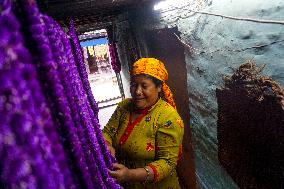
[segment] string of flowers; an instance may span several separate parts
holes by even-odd
[[[73,53],[78,70],[83,83],[83,86],[88,96],[89,101],[94,112],[96,117],[98,117],[98,113],[99,111],[98,106],[95,100],[91,90],[90,84],[88,80],[88,75],[86,71],[86,68],[84,63],[84,59],[82,53],[81,48],[78,37],[75,30],[74,23],[72,19],[70,19],[69,27],[69,31],[68,33],[70,37],[70,41],[73,48]]]
[[[76,116],[78,121],[76,127],[81,129],[79,134],[84,150],[92,176],[92,180],[94,180],[96,186],[100,188],[105,188],[100,171],[98,169],[97,164],[101,163],[103,162],[96,162],[94,158],[101,155],[99,154],[95,154],[90,153],[95,146],[96,140],[94,137],[94,132],[89,129],[93,127],[90,124],[90,117],[87,112],[84,105],[83,101],[87,102],[87,99],[84,99],[84,93],[80,94],[80,91],[83,90],[79,75],[76,68],[73,56],[71,54],[67,58],[66,54],[72,53],[70,49],[70,43],[68,46],[68,41],[64,34],[62,29],[53,21],[54,28],[51,29],[52,32],[50,37],[53,41],[53,44],[60,44],[61,40],[65,44],[61,46],[68,48],[62,49],[60,52],[59,48],[54,48],[55,52],[64,53],[57,57],[60,63],[60,58],[64,57],[65,62],[59,65],[59,69],[62,70],[62,78],[66,87],[66,91],[68,98],[71,103],[72,111],[74,115],[72,116]],[[45,17],[45,20],[52,22],[51,18]],[[76,102],[82,102],[79,106]],[[99,153],[100,149],[99,149],[94,150]],[[64,70],[67,70],[64,74]],[[84,112],[80,114],[79,112]]]
[[[107,30],[108,38],[108,43],[110,59],[110,62],[115,73],[119,73],[121,70],[121,65],[118,55],[116,44],[112,38],[111,35],[112,37],[112,31],[109,27]]]
[[[92,109],[94,110],[94,103],[96,108],[95,110],[95,114],[96,118],[91,118],[94,127],[95,133],[99,143],[101,149],[102,149],[104,160],[106,162],[106,166],[110,168],[112,167],[112,163],[115,161],[107,149],[105,142],[101,133],[100,126],[97,118],[98,108],[98,107],[95,101],[87,78],[87,74],[85,66],[83,62],[83,58],[80,46],[78,37],[75,29],[73,20],[71,18],[70,22],[69,31],[70,40],[73,48],[72,47],[75,56],[76,64],[78,68],[78,70],[82,79],[83,85],[88,94]],[[88,113],[91,113],[90,109]]]
[[[64,187],[73,188],[74,184],[70,182],[66,185],[69,180],[64,178],[70,176],[70,172],[65,168],[66,164],[64,153],[59,141],[58,135],[56,135],[50,115],[39,86],[35,69],[31,63],[32,61],[29,51],[24,46],[24,42],[20,32],[20,25],[16,18],[13,14],[11,1],[5,0],[0,3],[1,10],[0,21],[0,98],[0,136],[0,149],[1,169],[0,184],[6,188],[62,188]]]
[[[41,77],[42,86],[44,86],[44,90],[53,114],[53,119],[57,120],[63,139],[65,145],[65,149],[70,149],[68,156],[75,160],[74,166],[77,171],[76,174],[81,180],[79,180],[80,184],[84,184],[83,186],[87,188],[94,188],[92,180],[88,170],[89,170],[88,166],[84,157],[84,154],[81,147],[81,143],[79,139],[77,134],[77,130],[72,119],[71,112],[68,102],[64,93],[64,89],[61,82],[57,69],[58,65],[53,59],[52,53],[48,39],[45,34],[46,33],[46,29],[40,14],[36,5],[35,1],[22,1],[22,5],[24,17],[28,31],[26,32],[29,33],[27,41],[31,41],[30,47],[30,51],[33,52],[34,62],[36,64]],[[37,32],[33,29],[36,27],[41,32]]]
[[[26,0],[18,1],[14,9],[18,17],[13,20],[20,20],[22,24],[21,33],[19,24],[9,29],[10,25],[2,15],[12,10],[11,1],[4,0],[1,4],[1,13],[0,26],[6,26],[0,28],[0,54],[1,60],[7,61],[6,67],[0,63],[1,82],[8,80],[0,90],[0,102],[1,122],[0,135],[4,134],[0,141],[0,158],[5,160],[0,173],[0,184],[7,184],[8,188],[65,188],[121,188],[108,174],[107,168],[111,168],[112,160],[104,142],[96,115],[93,110],[85,90],[73,56],[70,43],[61,27],[49,17],[40,13],[34,0]],[[21,44],[16,43],[16,51],[10,50],[13,46],[7,43],[7,36],[11,43],[19,40]],[[29,63],[24,66],[16,61],[21,58]],[[24,33],[25,44],[29,49],[25,49],[23,39],[20,35],[16,35],[15,31],[19,34]],[[8,139],[13,144],[6,145]],[[13,60],[15,64],[9,65]]]
[[[111,63],[112,67],[115,72],[115,73],[119,73],[121,70],[121,66],[120,61],[118,57],[117,48],[115,43],[113,42],[109,42],[108,47],[109,45],[109,50]]]
[[[88,166],[88,170],[91,176],[91,180],[94,181],[94,186],[100,186],[99,183],[100,178],[99,174],[96,170],[94,158],[93,159],[92,154],[88,153],[91,150],[89,145],[85,138],[84,131],[85,130],[82,126],[82,122],[81,117],[79,114],[76,99],[78,99],[77,94],[78,92],[75,91],[76,87],[73,87],[74,83],[73,81],[75,77],[76,71],[75,73],[70,71],[72,69],[72,65],[70,65],[66,52],[65,47],[62,41],[62,35],[63,34],[59,35],[61,29],[54,25],[55,22],[51,18],[47,16],[43,16],[43,19],[47,28],[47,35],[49,39],[51,45],[52,51],[54,58],[58,65],[58,73],[68,101],[70,108],[71,112],[71,116],[74,122],[74,126],[77,128],[78,140],[80,140],[82,149],[83,150],[85,159]]]
[[[83,103],[78,107],[79,112],[82,112],[82,116],[84,117],[83,121],[85,121],[84,124],[84,128],[86,128],[86,136],[92,146],[91,151],[96,159],[97,165],[103,178],[105,186],[108,188],[122,188],[117,184],[116,184],[112,178],[108,175],[107,167],[105,162],[104,159],[108,158],[110,162],[111,161],[110,156],[111,156],[102,137],[101,131],[99,125],[99,124],[91,109],[91,107],[84,92],[82,81],[80,79],[79,74],[73,76],[73,80],[77,82],[72,85],[78,87],[75,87],[80,90],[76,90],[81,94],[77,95],[83,99],[79,101]],[[74,61],[75,61],[72,55],[72,52],[71,47],[69,43],[66,43],[67,50],[66,48],[67,55],[70,55],[69,62],[72,64],[69,66],[71,71],[72,70],[77,73],[77,68],[74,66],[76,65]],[[76,33],[72,33],[74,34],[68,34],[71,35],[76,35]]]
[[[0,4],[2,11],[0,17],[0,35],[5,37],[4,39],[2,36],[0,46],[1,52],[0,82],[1,86],[0,91],[1,98],[0,115],[1,120],[0,124],[1,138],[0,136],[1,144],[0,152],[1,162],[1,184],[8,188],[10,185],[19,186],[21,182],[27,185],[36,187],[38,183],[33,173],[29,169],[32,167],[41,169],[36,162],[28,161],[34,159],[29,152],[25,151],[25,146],[20,144],[17,136],[18,132],[15,133],[15,118],[21,116],[17,114],[17,110],[23,106],[19,93],[19,89],[14,82],[17,79],[22,79],[21,75],[15,75],[13,71],[16,65],[23,63],[16,57],[11,56],[18,50],[19,52],[21,49],[16,47],[23,47],[21,36],[19,36],[19,24],[11,13],[11,3],[6,1]],[[37,155],[42,156],[35,150],[32,145],[30,151],[34,150]],[[12,44],[11,41],[12,37],[18,37]],[[12,22],[13,26],[7,25],[7,21]],[[29,109],[25,108],[22,112],[27,113]],[[30,129],[28,127],[24,133],[27,134]],[[26,85],[25,79],[21,83],[23,83],[25,87]],[[48,174],[47,179],[47,183],[50,176]],[[24,123],[31,123],[24,120]],[[23,70],[18,70],[19,74]],[[17,170],[17,174],[12,173]],[[32,184],[30,180],[35,180]],[[42,164],[41,166],[46,166],[46,164]],[[16,161],[18,164],[13,165]],[[14,128],[11,127],[12,123]],[[26,165],[23,163],[27,162]]]

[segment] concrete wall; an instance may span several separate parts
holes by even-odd
[[[147,8],[137,10],[132,12],[130,17],[138,37],[139,46],[143,51],[142,56],[147,56],[147,47],[143,41],[143,33],[149,29],[171,27],[177,27],[181,34],[181,40],[186,43],[185,48],[185,53],[187,68],[187,78],[188,86],[189,100],[192,131],[195,151],[196,173],[200,188],[222,188],[226,189],[233,188],[238,188],[226,171],[219,165],[217,154],[217,115],[218,109],[215,92],[217,88],[223,85],[223,76],[232,74],[234,69],[247,60],[252,59],[259,65],[266,65],[263,74],[271,77],[284,87],[284,25],[270,24],[260,23],[230,19],[197,13],[193,14],[187,10],[181,9],[174,9],[171,11],[159,10],[161,11],[154,11],[152,6]],[[284,20],[284,0],[278,0],[269,1],[265,0],[199,0],[193,1],[187,0],[190,5],[185,8],[194,9],[199,11],[215,13],[236,17],[248,17],[261,20]],[[264,45],[269,44],[260,48],[252,48],[255,46]],[[179,1],[176,1],[174,5],[177,6]]]

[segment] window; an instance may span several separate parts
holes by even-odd
[[[106,30],[96,30],[98,31],[88,32],[78,37],[81,41],[81,45],[89,81],[94,97],[98,104],[99,108],[104,108],[102,107],[110,106],[115,104],[121,100],[123,96],[123,92],[119,86],[119,81],[120,77],[114,72],[111,66],[109,56],[109,52],[107,34]]]

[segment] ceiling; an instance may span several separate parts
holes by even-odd
[[[71,16],[72,17],[79,33],[89,30],[89,28],[98,28],[108,22],[110,22],[120,14],[130,9],[134,8],[138,8],[147,3],[152,3],[158,0],[37,0],[39,6],[41,10],[49,15],[64,25],[68,25],[68,22]]]

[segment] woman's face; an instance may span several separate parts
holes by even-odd
[[[159,86],[157,87],[151,79],[146,77],[143,75],[137,75],[132,77],[130,85],[130,90],[132,98],[134,104],[137,109],[143,109],[151,106],[156,103],[159,97],[159,92],[161,92],[161,86]]]

